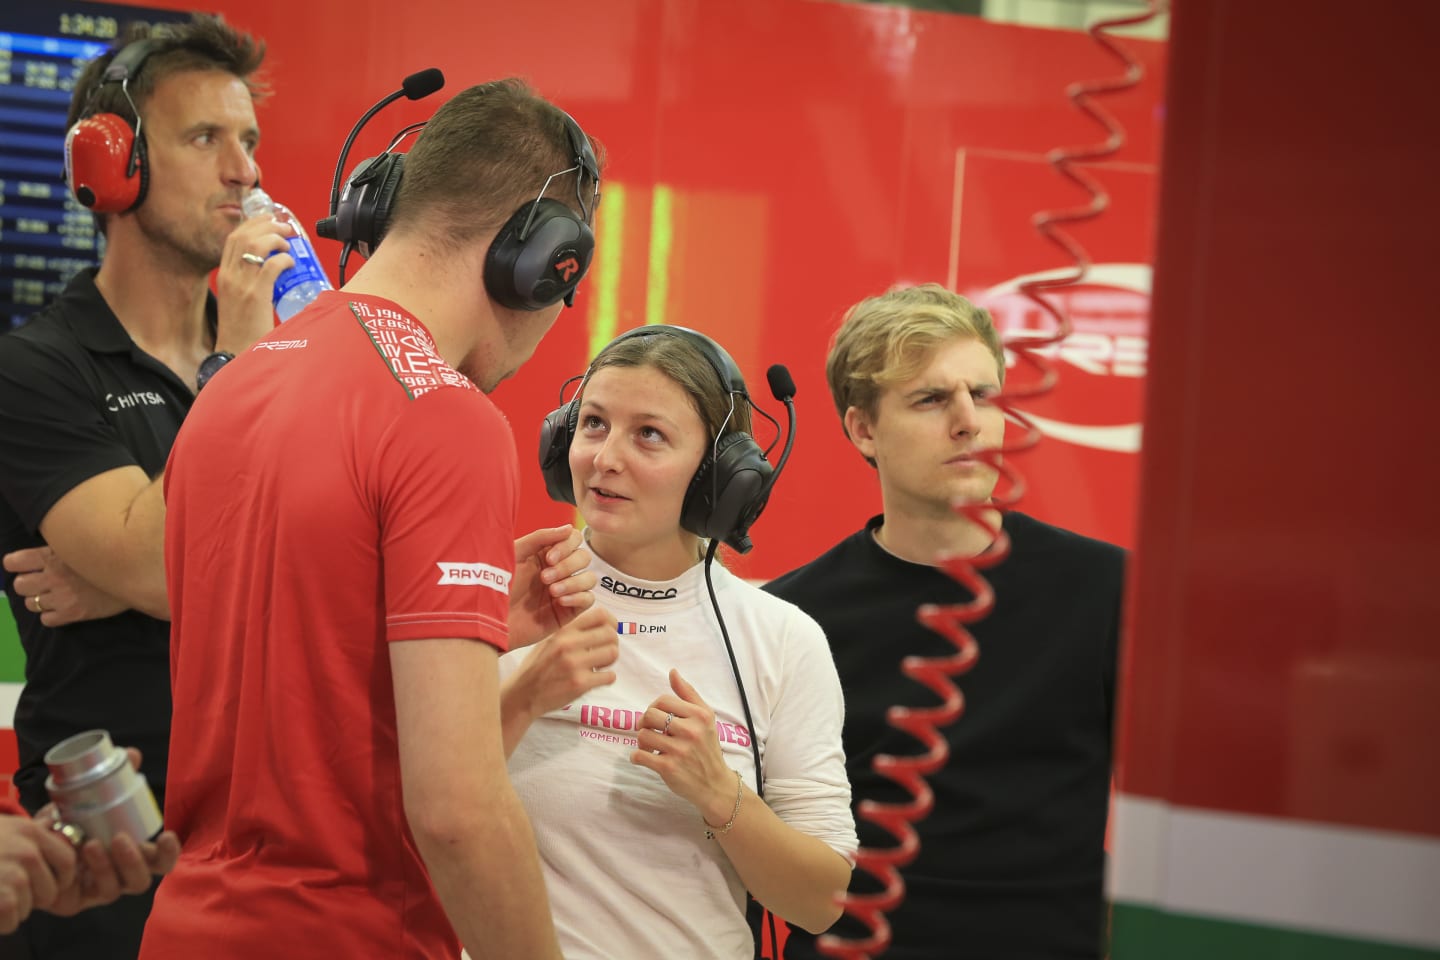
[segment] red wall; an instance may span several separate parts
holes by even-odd
[[[1440,944],[1434,881],[1440,858],[1440,780],[1435,773],[1440,714],[1440,596],[1433,583],[1440,538],[1440,469],[1433,451],[1434,386],[1440,334],[1431,277],[1440,189],[1432,158],[1440,129],[1434,98],[1434,38],[1440,35],[1440,5],[1421,2],[1190,0],[1174,12],[1156,264],[1154,361],[1145,404],[1147,432],[1117,762],[1115,957],[1429,957]],[[1278,879],[1265,857],[1277,851],[1294,870]]]
[[[1113,63],[1083,34],[1015,27],[878,5],[796,0],[617,0],[587,5],[545,0],[514,3],[222,0],[211,8],[267,40],[273,96],[259,108],[264,135],[260,153],[267,188],[311,224],[324,214],[337,152],[355,119],[406,75],[432,65],[445,70],[448,87],[429,101],[393,103],[360,137],[351,164],[382,149],[395,129],[427,116],[448,93],[497,76],[524,75],[608,145],[609,159],[596,263],[576,303],[525,370],[495,395],[514,425],[526,474],[520,522],[526,529],[567,519],[569,512],[546,500],[533,459],[538,426],[565,378],[582,369],[594,341],[654,318],[704,329],[729,347],[765,406],[780,416],[763,383],[768,364],[786,363],[798,386],[799,437],[794,457],[754,532],[755,552],[728,561],[744,575],[769,578],[816,555],[879,508],[873,475],[844,439],[822,378],[826,344],[844,308],[897,282],[940,281],[975,295],[1031,272],[1068,266],[1028,225],[1036,210],[1083,200],[1043,162],[1044,152],[1057,145],[1094,141],[1098,134],[1063,97],[1067,83],[1116,73]],[[1034,410],[1059,422],[1092,426],[1138,424],[1149,293],[1107,289],[1074,306],[1084,350],[1061,361],[1062,387]],[[1111,102],[1131,135],[1126,151],[1098,171],[1115,194],[1114,210],[1077,232],[1099,263],[1149,263],[1164,47],[1149,41],[1130,44],[1151,71],[1144,87]],[[1036,480],[1023,507],[1041,517],[1125,544],[1131,543],[1137,455],[1050,440],[1021,464]],[[1002,322],[1025,325],[1028,309],[1003,296],[992,303]],[[0,610],[0,638],[17,654],[8,611]],[[318,242],[334,276],[338,244]],[[13,740],[0,728],[0,769]],[[188,0],[152,0],[154,5],[185,10]],[[668,198],[668,216],[651,215]]]
[[[974,293],[1028,272],[1067,265],[1027,226],[1034,210],[1077,199],[1040,159],[1053,146],[1096,138],[1062,94],[1067,82],[1115,71],[1087,36],[872,5],[788,0],[627,0],[587,6],[547,1],[458,5],[428,0],[394,4],[228,1],[211,5],[231,21],[266,38],[275,96],[260,109],[266,187],[310,222],[323,214],[336,155],[351,122],[407,74],[432,65],[445,70],[447,87],[430,102],[393,104],[362,134],[351,161],[378,151],[403,123],[426,116],[447,93],[499,75],[525,75],[608,146],[609,162],[597,262],[576,303],[529,366],[495,395],[515,426],[523,466],[531,464],[539,420],[554,404],[560,382],[585,365],[591,330],[609,315],[597,297],[597,278],[611,270],[617,330],[657,317],[710,332],[730,348],[765,407],[780,415],[763,382],[767,365],[783,361],[798,383],[799,438],[791,465],[754,532],[756,550],[737,564],[747,575],[769,577],[810,558],[879,508],[871,473],[844,440],[822,379],[825,347],[844,307],[899,281],[939,280]],[[1132,141],[1109,176],[1120,205],[1082,235],[1100,261],[1149,262],[1163,46],[1133,43],[1153,71],[1146,88],[1115,101]],[[1032,513],[1128,544],[1136,457],[1055,443],[1026,467],[1056,480],[1026,502]],[[1073,378],[1043,411],[1073,420],[1138,422],[1139,377],[1061,364]],[[651,214],[656,184],[670,188],[672,241],[663,298],[649,274],[656,236]],[[568,514],[546,500],[537,473],[527,475],[521,524],[553,523]],[[1133,297],[1123,308],[1143,335],[1146,299]],[[321,241],[322,256],[335,260],[337,245]]]
[[[1431,155],[1440,127],[1422,67],[1440,30],[1440,7],[1389,2],[1357,18],[1348,5],[1213,0],[1177,10],[1157,264],[1155,374],[1149,382],[1140,538],[1125,715],[1121,790],[1202,806],[1401,829],[1440,837],[1440,783],[1432,773],[1440,722],[1440,596],[1432,583],[1440,526],[1430,395],[1440,338],[1431,276],[1440,193]]]
[[[827,342],[845,308],[898,282],[938,281],[987,300],[1007,330],[1033,323],[1033,311],[1013,298],[985,293],[1025,274],[1072,266],[1028,225],[1034,212],[1088,201],[1044,163],[1046,150],[1103,139],[1063,96],[1068,83],[1118,74],[1114,63],[1084,34],[1016,27],[879,5],[791,0],[615,0],[587,5],[546,0],[475,4],[221,0],[208,6],[269,41],[268,72],[276,93],[259,111],[265,138],[260,153],[267,189],[311,224],[324,213],[336,154],[353,120],[410,72],[437,65],[447,74],[447,89],[426,103],[394,103],[360,137],[351,161],[376,153],[403,124],[426,117],[448,93],[497,76],[524,75],[607,145],[609,158],[596,261],[575,306],[517,379],[502,386],[495,398],[512,420],[526,473],[521,518],[524,529],[565,519],[569,511],[546,500],[533,459],[538,424],[567,377],[582,370],[595,341],[653,318],[695,327],[718,337],[739,362],[763,406],[782,416],[763,385],[766,366],[785,362],[798,385],[799,438],[793,460],[754,532],[755,552],[729,562],[747,576],[771,577],[812,558],[880,508],[873,474],[844,439],[822,378]],[[1140,89],[1106,101],[1130,135],[1125,151],[1095,171],[1113,192],[1113,210],[1075,232],[1099,264],[1128,265],[1129,281],[1103,283],[1070,302],[1080,337],[1060,358],[1061,389],[1033,406],[1036,413],[1085,433],[1109,429],[1130,438],[1118,446],[1051,439],[1020,462],[1032,481],[1023,509],[1048,520],[1126,545],[1132,542],[1141,392],[1146,365],[1154,188],[1162,118],[1163,44],[1131,41],[1150,74]],[[319,242],[333,277],[338,245]],[[185,9],[185,0],[151,0],[157,6]]]

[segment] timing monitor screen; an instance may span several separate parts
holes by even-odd
[[[90,213],[70,196],[62,178],[65,119],[75,81],[87,61],[106,51],[130,21],[154,23],[188,19],[188,13],[106,3],[64,2],[27,3],[0,1],[0,334],[21,324],[46,303],[55,298],[75,272],[98,261],[100,238]]]

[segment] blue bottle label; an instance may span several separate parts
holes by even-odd
[[[308,239],[303,236],[295,236],[288,240],[289,251],[295,262],[293,266],[281,274],[277,279],[274,290],[273,301],[278,304],[289,291],[302,284],[313,282],[318,283],[322,288],[329,289],[330,285]]]

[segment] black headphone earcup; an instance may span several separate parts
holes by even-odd
[[[351,244],[366,258],[370,257],[388,230],[394,200],[403,175],[405,154],[384,153],[361,161],[346,182],[342,193],[336,204],[334,218],[334,239]]]
[[[773,471],[762,450],[749,434],[737,431],[721,436],[713,456],[707,454],[693,478],[682,505],[681,526],[688,531],[709,539],[718,539],[743,552],[749,548],[746,533],[763,508],[767,482]]]
[[[568,461],[568,453],[578,421],[579,400],[573,400],[548,413],[542,422],[538,449],[540,467],[548,495],[555,501],[574,505],[576,501],[574,493],[572,473]]]
[[[378,246],[388,231],[394,202],[403,174],[405,154],[388,154],[384,169],[377,184],[371,192],[374,200],[370,203],[368,240],[366,247],[361,249],[361,253],[368,258]]]
[[[546,198],[525,205],[515,212],[500,229],[487,252],[484,273],[486,288],[492,298],[509,309],[530,311],[542,309],[570,296],[588,270],[594,251],[594,235],[590,226],[562,202]]]

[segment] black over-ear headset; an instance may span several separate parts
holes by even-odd
[[[681,527],[699,536],[724,542],[743,553],[751,548],[747,530],[758,517],[768,499],[773,468],[750,433],[735,431],[717,437],[692,479],[681,508]],[[560,502],[576,504],[568,452],[577,429],[584,384],[594,371],[593,363],[583,376],[581,386],[575,397],[547,415],[542,423],[539,450],[540,465],[549,497]],[[730,355],[716,341],[692,329],[670,325],[648,325],[626,332],[614,340],[611,345],[635,337],[672,336],[691,342],[705,358],[734,402],[753,404],[740,371]]]
[[[77,201],[95,213],[121,213],[136,209],[144,200],[148,186],[147,158],[141,118],[127,87],[157,46],[151,39],[140,39],[125,46],[115,54],[89,93],[80,119],[67,132],[64,145],[65,179]],[[106,111],[86,116],[104,85],[117,82],[135,117],[134,125],[118,114]]]
[[[593,220],[600,182],[599,166],[590,141],[573,118],[561,111],[572,153],[572,166],[549,176],[534,200],[521,206],[500,229],[487,254],[484,270],[486,290],[495,301],[512,310],[540,310],[562,300],[573,306],[574,291],[589,268],[594,248]],[[319,236],[340,241],[368,258],[378,246],[389,228],[393,205],[403,177],[405,155],[394,150],[404,136],[423,127],[423,122],[403,129],[384,152],[358,164],[332,208],[332,215],[316,224]],[[572,171],[576,173],[576,193],[583,215],[577,215],[567,204],[544,196],[551,180]],[[407,78],[406,87],[417,86],[418,96],[406,89],[413,100],[434,91],[443,80],[426,90],[425,73],[439,74],[432,70]],[[592,187],[588,203],[583,189],[587,176]]]

